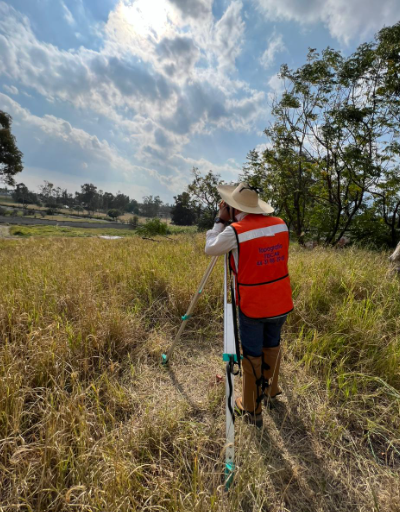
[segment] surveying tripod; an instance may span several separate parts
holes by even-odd
[[[236,307],[234,303],[228,303],[228,255],[225,255],[224,264],[224,346],[223,359],[226,363],[226,432],[225,455],[225,489],[228,490],[233,480],[235,468],[234,455],[234,423],[235,419],[234,412],[234,378],[239,372],[234,369],[235,364],[240,366],[240,357],[238,349],[238,339],[236,329]],[[215,255],[212,259],[200,283],[198,290],[194,295],[186,313],[182,318],[182,322],[174,341],[166,354],[162,354],[162,364],[167,365],[177,344],[179,341],[188,321],[191,317],[196,305],[213,270],[219,257]],[[231,287],[231,301],[235,300],[234,299]]]

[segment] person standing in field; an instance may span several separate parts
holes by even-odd
[[[229,261],[235,284],[236,303],[239,309],[239,327],[243,356],[243,381],[242,396],[235,401],[235,412],[257,427],[262,427],[262,401],[268,406],[281,392],[278,383],[281,355],[281,330],[289,313],[293,310],[292,294],[288,271],[288,259],[289,239],[288,228],[282,219],[268,215],[274,211],[270,205],[260,199],[257,190],[246,183],[241,183],[237,186],[222,185],[217,188],[222,198],[220,209],[213,228],[206,233],[205,253],[210,256],[217,256],[229,253]]]

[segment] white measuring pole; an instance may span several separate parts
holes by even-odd
[[[226,255],[224,262],[224,347],[223,360],[227,362],[226,377],[226,430],[225,459],[225,487],[227,491],[232,483],[235,469],[234,454],[234,419],[232,416],[234,405],[234,381],[233,368],[233,364],[229,366],[228,363],[237,360],[234,331],[233,320],[232,304],[228,302],[228,281],[227,277],[228,271],[228,255]]]

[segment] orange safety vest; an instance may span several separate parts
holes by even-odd
[[[238,247],[238,269],[231,252],[230,257],[230,266],[235,276],[236,288],[236,302],[243,313],[247,316],[253,318],[269,318],[284,315],[293,310],[292,294],[288,270],[288,258],[289,238],[288,229],[284,221],[278,217],[265,216],[261,214],[247,214],[243,220],[230,224],[236,235]]]

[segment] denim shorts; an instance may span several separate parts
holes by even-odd
[[[240,337],[244,355],[248,355],[254,357],[262,356],[262,348],[266,348],[279,346],[281,337],[281,330],[287,318],[287,315],[277,318],[257,319],[249,318],[239,311],[239,323]]]

